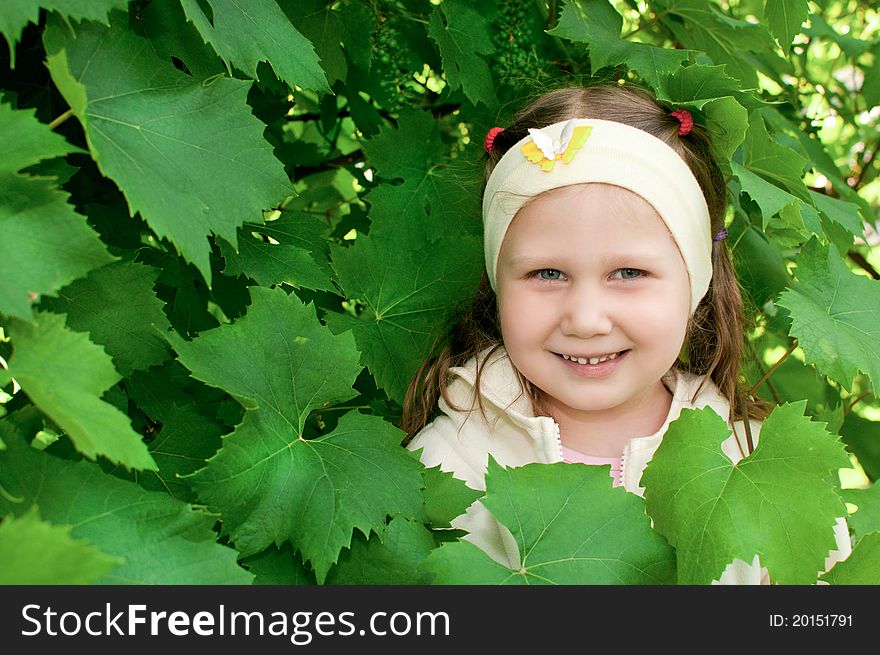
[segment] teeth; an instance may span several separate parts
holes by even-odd
[[[618,356],[617,352],[612,354],[599,357],[593,357],[589,358],[577,357],[563,354],[562,357],[567,360],[575,362],[583,365],[588,363],[594,365],[603,362],[614,359]]]

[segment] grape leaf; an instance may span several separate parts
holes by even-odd
[[[880,421],[873,421],[864,418],[851,411],[845,418],[840,432],[846,445],[856,457],[870,479],[874,481],[880,479]]]
[[[463,482],[449,473],[440,470],[440,465],[423,469],[425,509],[428,519],[433,527],[449,527],[452,520],[463,513],[474,501],[483,496],[483,492],[472,489]]]
[[[335,6],[320,0],[280,0],[279,4],[295,27],[312,43],[321,61],[321,65],[331,86],[336,80],[344,80],[348,74],[348,62],[345,55],[347,53],[352,62],[369,65],[371,53],[370,35],[372,31],[373,15],[368,5],[352,3]]]
[[[740,90],[740,82],[724,74],[722,66],[695,65],[677,68],[673,74],[661,77],[657,97],[677,107],[684,107],[698,110],[704,114],[704,121],[710,132],[713,147],[719,155],[722,164],[731,158],[735,150],[742,142],[748,127],[748,111],[739,101],[744,95]]]
[[[864,226],[861,218],[858,212],[858,206],[854,203],[832,197],[822,193],[810,191],[810,195],[816,208],[824,214],[831,220],[845,228],[847,231],[856,236],[862,236],[864,232]]]
[[[8,45],[11,58],[11,67],[15,68],[15,47],[24,29],[28,23],[38,23],[40,8],[58,12],[69,18],[76,20],[90,20],[102,22],[107,25],[107,15],[113,9],[125,9],[129,0],[37,0],[3,0],[3,10],[0,14],[0,33],[4,34]]]
[[[33,324],[14,320],[10,326],[15,351],[9,363],[10,372],[37,407],[62,428],[70,438],[77,450],[93,460],[99,455],[128,468],[156,470],[156,465],[139,435],[133,431],[127,416],[100,398],[103,393],[121,379],[109,357],[101,348],[90,341],[87,334],[67,329],[64,315],[39,312]]]
[[[654,8],[663,25],[686,47],[705,52],[715,64],[724,64],[728,73],[739,79],[748,88],[754,87],[757,82],[755,66],[744,55],[743,51],[763,53],[773,49],[772,37],[764,26],[727,15],[714,3],[703,0],[657,0]]]
[[[354,527],[366,534],[384,525],[386,515],[403,514],[409,516],[421,515],[420,466],[399,446],[403,433],[379,418],[352,413],[342,416],[336,429],[328,435],[307,441],[302,438],[305,421],[311,410],[353,397],[352,385],[360,368],[351,335],[334,336],[317,321],[313,305],[305,306],[281,289],[251,288],[253,302],[246,316],[229,325],[204,333],[192,342],[174,343],[180,360],[197,379],[226,390],[248,409],[240,426],[223,440],[223,448],[190,481],[200,499],[223,517],[223,528],[244,555],[252,555],[272,543],[279,544],[289,538],[315,570],[318,581],[322,582],[342,547],[349,545]]]
[[[440,332],[444,330],[457,304],[473,290],[483,264],[475,255],[461,262],[462,252],[476,253],[480,241],[472,238],[446,239],[438,243],[413,248],[413,242],[400,235],[384,238],[371,235],[359,239],[349,249],[331,245],[332,263],[347,298],[363,301],[367,306],[359,317],[333,313],[326,318],[328,324],[337,334],[351,330],[362,354],[361,362],[367,365],[377,382],[391,398],[403,402],[409,384]]]
[[[479,226],[478,219],[468,222],[476,209],[468,198],[477,197],[463,192],[452,172],[448,178],[438,172],[437,153],[441,149],[436,123],[428,114],[411,112],[401,116],[399,129],[386,130],[365,145],[369,159],[387,177],[406,177],[401,186],[382,185],[367,196],[372,204],[370,234],[360,238],[350,247],[331,246],[332,266],[348,300],[362,302],[367,306],[359,317],[334,313],[327,316],[328,325],[337,333],[352,329],[363,359],[389,397],[402,402],[409,382],[446,322],[454,315],[457,305],[471,294],[478,281],[483,266],[479,236],[470,232]],[[410,148],[400,149],[399,142],[411,137]]]
[[[620,488],[612,488],[608,467],[576,464],[532,464],[506,470],[490,458],[486,478],[486,495],[482,502],[499,521],[510,529],[518,545],[522,564],[520,570],[512,570],[496,562],[476,546],[466,541],[443,544],[426,558],[420,569],[435,574],[434,584],[671,584],[675,576],[675,555],[665,540],[652,530],[641,498]]]
[[[732,171],[739,181],[743,191],[757,204],[761,211],[762,219],[762,230],[766,230],[771,218],[788,206],[798,202],[797,198],[738,163],[734,161],[731,164]]]
[[[224,274],[234,276],[244,274],[266,287],[284,282],[298,288],[302,287],[336,292],[336,288],[331,281],[333,273],[329,263],[329,242],[327,238],[327,223],[315,215],[300,211],[284,211],[279,218],[261,224],[247,223],[239,230],[238,246],[239,252],[234,252],[231,246],[224,241],[220,241],[220,248],[226,263]]]
[[[776,39],[783,51],[787,54],[790,50],[794,37],[801,32],[801,26],[810,14],[807,0],[765,0],[764,13],[770,31]]]
[[[844,561],[836,563],[830,571],[822,575],[820,579],[833,585],[880,585],[880,531],[875,531],[864,536],[857,542],[851,553]]]
[[[803,246],[798,256],[796,274],[800,284],[780,294],[777,304],[790,310],[792,322],[790,334],[798,339],[809,363],[814,364],[821,374],[827,375],[846,388],[851,390],[857,372],[861,370],[869,376],[875,395],[880,387],[880,282],[852,273],[834,249],[820,244],[815,237]]]
[[[880,530],[880,486],[875,483],[864,489],[844,489],[841,494],[845,502],[855,504],[858,509],[848,517],[848,523],[856,537],[860,539],[870,533]]]
[[[756,554],[768,570],[772,582],[783,584],[814,584],[829,551],[836,547],[832,528],[837,518],[847,514],[830,481],[838,469],[851,466],[842,444],[823,430],[823,426],[804,417],[805,400],[776,407],[761,427],[760,440],[753,453],[734,465],[720,447],[731,434],[729,427],[711,408],[699,410],[685,409],[669,427],[662,442],[642,476],[648,514],[653,518],[655,528],[676,548],[679,584],[707,584],[719,578],[728,564],[737,558],[750,563]]]
[[[70,526],[71,538],[85,539],[107,555],[120,558],[125,561],[100,579],[104,584],[250,584],[252,576],[236,564],[236,551],[217,543],[212,527],[216,517],[195,510],[189,505],[173,499],[166,494],[146,491],[134,484],[106,474],[95,464],[84,461],[74,462],[57,458],[29,447],[8,421],[2,421],[0,431],[9,448],[0,453],[0,487],[23,500],[12,504],[0,494],[0,513],[13,513],[19,517],[35,504],[46,522]]]
[[[730,241],[737,244],[732,253],[738,280],[749,298],[756,306],[761,307],[769,300],[777,295],[790,281],[783,257],[768,241],[766,236],[751,224],[744,221],[735,221],[730,227]],[[744,233],[739,232],[745,222]]]
[[[806,202],[810,201],[808,190],[802,180],[806,160],[798,153],[778,143],[770,137],[762,116],[757,112],[751,112],[749,119],[749,126],[744,143],[745,160],[744,165],[748,170],[770,181],[796,197]]]
[[[154,472],[135,472],[131,477],[145,489],[166,492],[181,501],[195,503],[197,499],[189,484],[187,476],[204,467],[205,463],[221,446],[221,435],[226,431],[225,426],[208,416],[195,405],[182,405],[174,404],[166,411],[156,417],[161,424],[148,445],[148,450],[159,468]]]
[[[138,210],[158,236],[168,238],[188,261],[194,263],[207,281],[211,279],[208,236],[211,231],[235,245],[237,228],[249,217],[259,218],[261,210],[272,206],[291,192],[282,164],[273,157],[269,144],[262,138],[263,125],[253,116],[245,100],[251,83],[227,78],[196,80],[156,57],[150,41],[136,36],[121,24],[124,17],[114,13],[109,29],[90,22],[70,30],[51,18],[44,34],[48,65],[52,78],[84,127],[91,154],[105,175],[113,179],[125,194],[132,214]]]
[[[242,563],[255,575],[254,585],[316,585],[314,573],[304,565],[299,554],[293,552],[290,542],[286,542],[279,548],[272,546],[258,554],[245,559]]]
[[[295,86],[322,91],[330,90],[311,43],[296,30],[274,0],[249,0],[246,4],[232,0],[206,0],[211,8],[211,17],[207,16],[197,0],[180,0],[187,17],[195,26],[204,39],[230,67],[235,66],[253,79],[257,79],[257,64],[261,61],[267,61],[281,80],[286,81],[292,90]]]
[[[589,50],[592,69],[596,72],[605,67],[624,64],[631,70],[635,71],[654,88],[660,87],[663,76],[672,73],[688,60],[691,53],[686,50],[666,49],[621,39],[623,18],[612,5],[605,0],[566,0],[557,26],[547,33],[574,42],[586,44]]]
[[[36,505],[31,505],[28,511],[19,517],[9,514],[0,523],[0,561],[4,562],[0,574],[0,585],[80,585],[94,583],[125,561],[121,558],[109,556],[91,545],[86,540],[70,538],[71,526],[53,525],[41,520]]]
[[[430,532],[420,523],[397,516],[391,520],[382,534],[371,534],[368,540],[358,535],[353,541],[350,550],[343,550],[338,562],[328,574],[326,583],[333,585],[420,585],[429,583],[428,574],[418,572],[418,566],[434,548],[434,540]]]
[[[32,294],[51,294],[70,281],[114,259],[107,251],[97,235],[66,201],[67,194],[58,190],[54,179],[42,177],[30,177],[17,172],[46,159],[80,151],[35,118],[33,110],[17,111],[5,104],[0,104],[0,151],[5,153],[0,168],[0,227],[4,235],[0,243],[0,312],[30,321]]]
[[[136,370],[144,370],[171,357],[170,350],[161,334],[170,330],[170,324],[162,309],[164,304],[154,295],[153,285],[161,271],[135,263],[117,262],[92,271],[86,278],[78,280],[61,290],[58,299],[49,299],[42,303],[44,307],[54,312],[67,314],[67,325],[74,330],[89,333],[91,341],[104,347],[107,353],[112,356],[115,367],[124,378]]]
[[[226,67],[210,46],[204,43],[192,23],[187,21],[179,0],[151,0],[149,4],[133,9],[134,19],[132,25],[140,35],[150,39],[157,56],[171,62],[173,57],[180,59],[195,78],[203,79],[226,71]]]
[[[445,0],[442,4],[435,6],[431,14],[428,29],[428,36],[437,43],[442,58],[444,71],[450,87],[454,89],[461,88],[469,99],[475,104],[494,105],[497,101],[489,65],[480,55],[488,55],[495,51],[486,22],[482,20],[478,10],[461,0]]]

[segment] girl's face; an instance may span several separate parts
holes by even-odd
[[[503,343],[514,366],[542,392],[549,411],[582,412],[637,409],[643,400],[653,397],[662,387],[661,378],[675,362],[685,339],[690,307],[689,277],[679,250],[657,212],[638,195],[618,187],[596,183],[569,186],[542,194],[523,207],[514,219],[502,243],[497,268],[497,288]],[[566,360],[563,355],[588,360],[586,364]],[[595,364],[596,358],[615,357]]]

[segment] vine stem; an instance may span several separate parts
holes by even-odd
[[[73,109],[69,109],[63,113],[49,123],[48,126],[51,129],[55,129],[73,115]]]
[[[852,410],[857,403],[865,398],[870,395],[870,391],[865,391],[853,400],[844,410],[844,416],[848,415]]]
[[[352,409],[367,409],[371,407],[368,405],[353,405],[351,406],[343,406],[315,409],[316,413],[322,413],[332,411],[338,411]]]
[[[798,341],[794,339],[794,341],[787,351],[779,359],[748,392],[749,396],[752,396],[770,377],[783,362],[788,358],[798,345]]]
[[[669,13],[668,11],[664,11],[659,13],[654,16],[654,18],[642,24],[638,27],[632,31],[626,34],[621,37],[623,39],[628,39],[637,33],[652,26],[660,21],[665,15]]]

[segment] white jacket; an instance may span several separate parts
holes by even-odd
[[[454,410],[440,397],[439,404],[442,414],[416,434],[408,446],[410,450],[423,449],[419,458],[427,468],[438,465],[476,490],[485,490],[485,475],[489,454],[504,467],[516,467],[536,462],[554,463],[563,461],[558,424],[550,417],[534,415],[528,395],[524,393],[506,352],[501,347],[486,364],[481,375],[481,388],[488,425],[473,400],[476,374],[476,357],[461,367],[452,367],[450,373],[454,379],[448,384],[448,394],[454,405],[464,408],[475,407],[471,412]],[[701,408],[709,406],[721,417],[728,417],[729,404],[712,381],[708,379],[696,399],[691,399],[703,378],[674,368],[661,379],[674,395],[670,410],[661,428],[653,435],[629,439],[622,455],[621,485],[628,491],[643,497],[644,489],[638,485],[643,471],[658,447],[669,424],[678,417],[683,408]],[[466,512],[452,521],[452,527],[468,531],[463,539],[477,545],[496,561],[514,570],[520,569],[520,554],[511,532],[496,520],[480,501],[475,501]],[[738,559],[729,564],[715,584],[770,584],[768,572],[756,555],[751,564]],[[838,549],[830,551],[825,562],[826,571],[850,554],[852,547],[845,518],[839,518],[833,530]],[[746,451],[743,422],[737,422],[736,434],[742,441],[742,452],[733,433],[722,445],[723,452],[736,464]],[[750,421],[753,443],[757,443],[761,423]]]

